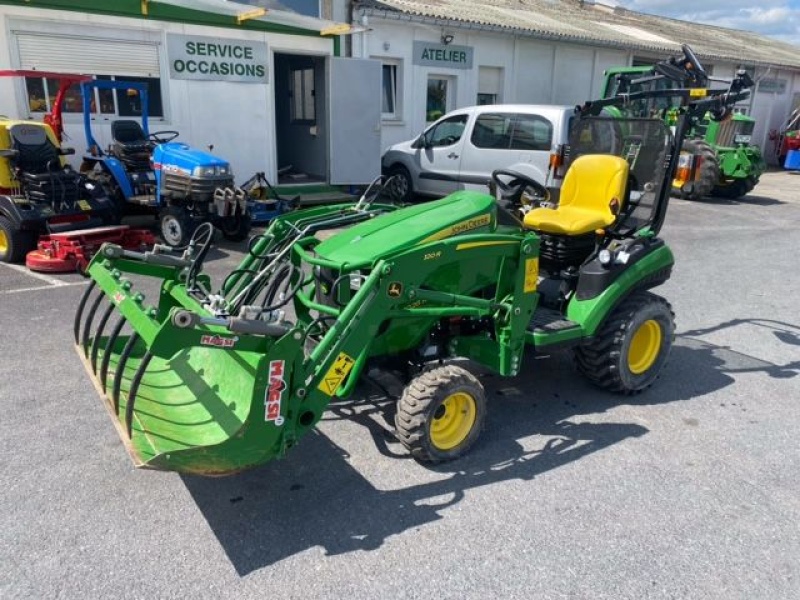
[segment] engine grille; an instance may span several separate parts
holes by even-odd
[[[165,173],[163,183],[164,190],[168,191],[178,198],[190,198],[195,201],[211,201],[216,188],[233,187],[233,178],[229,176],[205,178],[198,178],[187,175],[175,173]]]

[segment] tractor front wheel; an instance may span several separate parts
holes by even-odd
[[[35,247],[33,235],[31,232],[23,231],[19,229],[6,217],[0,215],[0,262],[11,263],[19,263],[23,262],[27,253]]]
[[[251,227],[251,220],[249,214],[236,214],[238,215],[222,218],[219,223],[219,228],[227,241],[238,242],[245,240],[249,235]]]
[[[171,247],[178,248],[186,246],[190,240],[193,230],[193,222],[190,216],[184,208],[175,206],[170,206],[163,209],[159,216],[160,230],[161,236],[165,243]]]
[[[628,395],[640,392],[650,386],[658,377],[668,357],[674,338],[674,315],[668,302],[659,296],[648,292],[635,292],[614,309],[591,343],[579,347],[576,351],[576,360],[579,371],[594,384],[607,390]]]
[[[435,463],[452,460],[466,453],[478,438],[485,419],[486,401],[484,389],[476,377],[464,369],[453,365],[447,365],[422,373],[409,383],[398,402],[395,423],[398,438],[416,459],[422,462]]]

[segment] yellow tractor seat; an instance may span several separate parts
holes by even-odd
[[[552,234],[577,236],[608,227],[615,221],[624,201],[629,172],[629,165],[625,159],[610,155],[584,155],[576,159],[567,171],[561,190],[559,205],[555,208],[537,208],[527,213],[524,218],[525,228]]]

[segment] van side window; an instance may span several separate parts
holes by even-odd
[[[467,121],[467,115],[456,115],[438,123],[426,133],[426,142],[428,146],[436,147],[447,146],[454,144],[460,140],[463,134]]]
[[[479,148],[507,149],[509,140],[506,133],[513,121],[513,115],[509,114],[485,113],[478,116],[470,140],[473,145]]]
[[[553,125],[549,120],[538,115],[524,114],[510,114],[486,113],[478,116],[471,138],[471,143],[478,148],[547,151],[551,150],[553,135]]]
[[[510,136],[509,148],[517,150],[549,151],[551,149],[553,136],[553,125],[549,120],[537,115],[517,114],[514,121]]]

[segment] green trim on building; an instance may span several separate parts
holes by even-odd
[[[17,0],[0,0],[0,5],[12,5],[24,8],[35,8],[57,10],[115,16],[154,21],[162,21],[211,26],[250,31],[257,31],[316,37],[320,37],[320,32],[260,21],[255,19],[245,21],[241,24],[237,24],[235,16],[213,13],[154,2],[147,3],[147,15],[142,15],[143,1],[139,0],[28,0],[23,4]],[[335,50],[339,43],[339,36],[332,36]],[[243,13],[247,6],[242,5]]]

